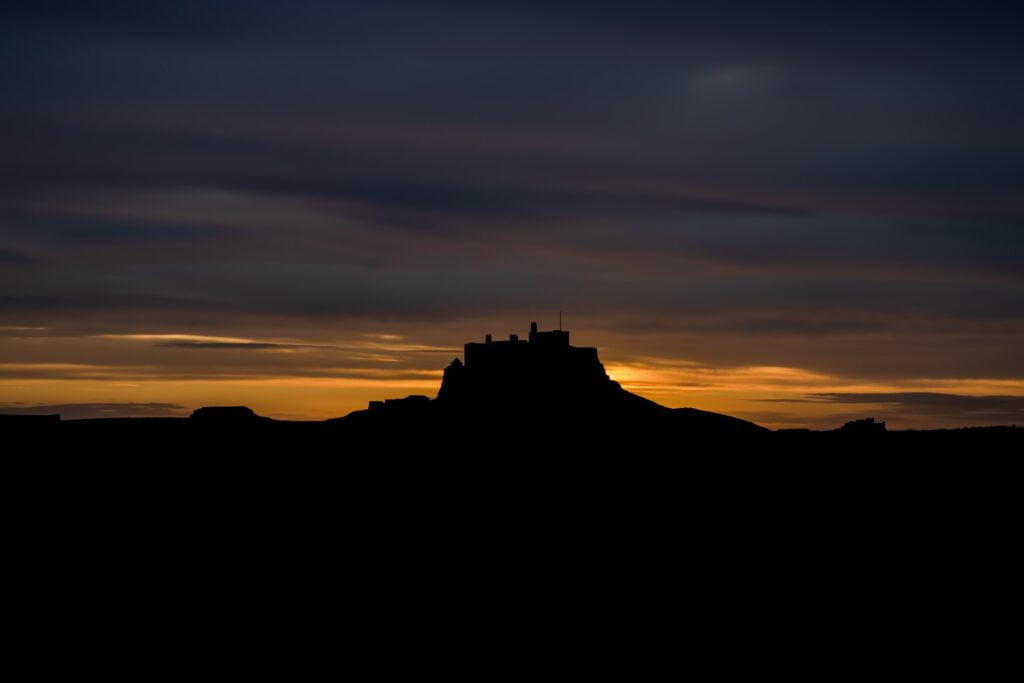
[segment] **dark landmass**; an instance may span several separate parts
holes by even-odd
[[[535,322],[526,341],[512,335],[509,340],[465,344],[465,362],[457,358],[446,368],[437,398],[414,396],[370,403],[369,407],[340,418],[317,422],[281,421],[259,416],[244,406],[199,408],[189,418],[118,418],[61,420],[59,416],[0,415],[0,433],[29,443],[124,452],[171,451],[186,454],[201,452],[271,452],[283,454],[350,453],[364,456],[378,454],[558,454],[575,456],[708,454],[740,447],[748,452],[803,451],[826,453],[847,450],[933,451],[941,448],[1011,450],[1024,445],[1024,428],[1001,426],[959,429],[888,431],[883,423],[871,419],[855,421],[831,431],[792,429],[773,431],[741,419],[691,408],[670,409],[627,391],[608,377],[595,348],[571,347],[567,330],[538,331]]]
[[[901,606],[910,585],[936,610],[934,597],[954,581],[934,572],[956,552],[976,563],[990,548],[1006,548],[1017,495],[1016,459],[1024,444],[1024,430],[1008,427],[892,433],[879,423],[857,422],[836,431],[770,430],[728,416],[692,409],[669,409],[625,391],[606,376],[594,350],[493,343],[467,349],[466,362],[452,362],[436,399],[418,396],[382,402],[333,421],[295,422],[266,419],[241,406],[202,408],[188,418],[87,419],[0,417],[7,490],[13,493],[14,532],[30,539],[27,566],[50,584],[93,595],[97,586],[130,587],[131,600],[148,610],[152,594],[203,596],[196,615],[234,588],[242,615],[267,609],[262,596],[276,586],[317,609],[339,584],[347,608],[352,594],[397,595],[401,605],[387,612],[390,619],[429,594],[447,602],[451,583],[488,605],[493,594],[519,585],[549,606],[562,601],[567,586],[577,586],[588,608],[606,611],[609,586],[657,608],[683,582],[696,582],[684,601],[707,600],[716,619],[762,611],[771,620],[802,594],[819,609],[834,610],[842,598],[869,606],[869,617],[886,613],[894,591]],[[999,558],[978,564],[990,578],[991,568],[1014,566]]]

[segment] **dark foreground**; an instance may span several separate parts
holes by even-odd
[[[916,432],[773,432],[732,418],[696,411],[534,413],[436,409],[437,404],[412,402],[318,423],[279,422],[231,411],[180,419],[76,420],[1,418],[13,554],[18,586],[44,585],[32,593],[34,618],[86,633],[99,613],[120,619],[147,644],[154,639],[148,621],[180,620],[219,648],[227,627],[250,641],[276,647],[292,633],[308,642],[323,642],[325,616],[342,619],[391,652],[390,628],[412,629],[418,642],[439,629],[439,615],[464,623],[469,645],[495,639],[492,624],[526,624],[562,648],[567,627],[584,639],[620,649],[631,637],[677,652],[676,634],[666,634],[663,617],[681,615],[691,645],[726,662],[745,637],[773,656],[792,648],[793,624],[801,624],[800,649],[862,642],[836,629],[872,623],[871,635],[905,647],[909,616],[944,634],[950,622],[978,622],[969,605],[1002,605],[1014,564],[1008,560],[1017,505],[1022,429],[998,428]]]
[[[1012,454],[1024,447],[1024,428],[1002,426],[935,430],[886,431],[882,425],[854,425],[830,431],[792,430],[772,431],[733,417],[691,409],[664,410],[655,412],[605,411],[583,414],[568,411],[520,412],[453,411],[440,409],[434,402],[404,406],[397,402],[386,410],[359,411],[342,418],[318,422],[279,421],[257,416],[247,409],[201,409],[189,418],[133,418],[62,420],[57,416],[0,416],[0,432],[14,452],[82,453],[87,452],[136,454],[171,452],[187,457],[199,454],[230,456],[264,453],[293,457],[340,456],[364,458],[376,455],[403,456],[489,455],[556,456],[575,458],[615,457],[704,456],[721,453],[751,454],[859,452],[868,458],[881,452],[924,454],[956,449],[962,453]]]
[[[693,409],[669,409],[624,390],[608,378],[593,349],[575,349],[562,330],[543,333],[531,326],[530,340],[466,344],[466,362],[452,361],[436,399],[413,397],[371,404],[369,409],[324,422],[275,422],[243,408],[198,409],[190,418],[73,420],[0,415],[13,596],[28,595],[31,619],[13,618],[18,631],[46,645],[37,661],[80,660],[37,635],[53,628],[105,637],[101,666],[156,641],[188,650],[194,633],[220,651],[233,633],[271,653],[292,633],[334,655],[340,642],[375,655],[375,664],[400,659],[431,665],[403,642],[447,638],[444,648],[425,648],[448,664],[476,652],[501,666],[510,653],[489,654],[499,642],[546,657],[549,646],[608,671],[607,653],[622,652],[621,677],[643,676],[651,647],[678,659],[704,652],[719,668],[739,662],[765,670],[832,669],[876,650],[886,666],[893,647],[914,656],[912,637],[929,644],[913,664],[935,658],[935,643],[954,638],[940,653],[963,650],[976,677],[979,657],[963,649],[964,631],[1000,621],[1018,574],[1012,555],[1024,430],[1011,427],[887,432],[882,424],[855,423],[835,431],[772,431],[743,420]],[[104,618],[122,623],[140,644],[106,636]],[[173,624],[174,636],[161,640],[147,624]],[[287,675],[294,675],[297,659],[289,654]],[[575,636],[587,649],[565,649]],[[643,646],[622,648],[634,636]],[[250,646],[238,661],[252,660]]]

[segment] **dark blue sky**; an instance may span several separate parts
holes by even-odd
[[[0,329],[43,328],[63,337],[153,332],[309,340],[386,330],[457,344],[485,320],[505,325],[564,307],[595,344],[629,330],[644,355],[726,367],[773,365],[863,379],[968,378],[1020,379],[1024,361],[1024,63],[1022,10],[1000,3],[796,3],[730,2],[5,2],[0,17]],[[18,345],[4,352],[15,362],[75,363],[74,357],[31,353]],[[157,374],[195,361],[156,355],[146,360]]]

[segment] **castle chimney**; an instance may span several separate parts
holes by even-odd
[[[485,343],[489,343],[488,344],[492,342],[492,335],[490,334],[486,334],[485,339]]]
[[[538,330],[537,323],[535,322],[531,322],[531,326],[530,329],[531,333],[536,333]]]
[[[516,334],[511,334],[509,338],[510,342],[518,342],[518,335]]]

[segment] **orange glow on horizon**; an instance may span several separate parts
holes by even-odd
[[[347,339],[299,340],[248,336],[171,333],[108,334],[79,337],[46,336],[45,330],[25,329],[23,336],[0,338],[7,348],[6,358],[23,358],[23,362],[0,362],[0,411],[36,406],[79,404],[123,404],[128,415],[134,405],[161,404],[171,414],[185,414],[205,405],[246,405],[260,414],[279,419],[327,419],[365,408],[369,401],[419,394],[436,397],[445,365],[462,350],[429,343],[398,333],[368,333]],[[670,407],[690,407],[729,414],[770,427],[809,426],[832,429],[851,416],[868,415],[892,419],[895,407],[877,395],[918,392],[972,397],[1024,396],[1024,378],[909,378],[877,380],[836,375],[785,365],[709,365],[685,359],[650,355],[605,360],[606,373],[628,390]],[[924,413],[903,416],[894,423],[900,427],[933,425]],[[859,402],[857,394],[873,397]]]

